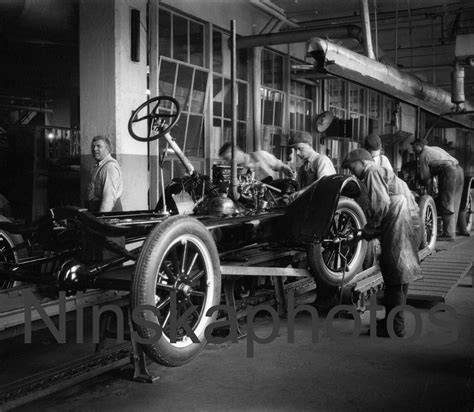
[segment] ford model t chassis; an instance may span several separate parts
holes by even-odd
[[[206,327],[216,320],[219,311],[211,309],[224,298],[227,304],[235,304],[235,280],[247,275],[254,276],[268,275],[288,279],[304,277],[333,292],[351,285],[348,300],[353,300],[357,281],[366,278],[366,289],[358,289],[358,294],[379,288],[382,280],[367,282],[370,271],[360,272],[367,257],[367,242],[354,240],[354,234],[366,224],[364,214],[354,199],[360,195],[359,185],[353,177],[336,175],[318,180],[292,203],[287,206],[284,195],[296,190],[296,182],[286,179],[264,183],[257,181],[250,175],[242,175],[235,179],[236,184],[230,190],[225,168],[216,168],[213,180],[197,173],[168,133],[179,115],[179,107],[175,99],[160,97],[148,101],[137,109],[129,121],[130,134],[138,140],[149,141],[162,137],[180,159],[188,172],[184,178],[172,181],[166,188],[155,210],[93,214],[85,209],[71,208],[52,209],[48,215],[30,224],[0,221],[0,288],[9,289],[24,284],[41,284],[42,293],[56,295],[63,290],[69,295],[92,289],[130,291],[130,307],[134,312],[133,327],[145,352],[155,361],[170,366],[183,364],[195,356],[204,346]],[[147,137],[139,137],[133,129],[139,122],[147,122]],[[186,318],[186,327],[173,328],[173,318]],[[162,332],[160,339],[151,339],[158,330]]]

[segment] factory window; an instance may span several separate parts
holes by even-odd
[[[326,136],[347,137],[351,137],[351,132],[350,127],[347,127],[347,99],[346,95],[347,85],[346,81],[339,79],[331,79],[326,82],[326,88],[329,110],[333,113],[334,117],[333,121],[326,132]]]
[[[378,93],[369,89],[368,93],[369,97],[369,103],[367,115],[368,119],[368,133],[374,133],[379,135],[383,134],[382,129],[382,113],[383,108],[382,101],[382,96]]]
[[[313,112],[312,108],[313,104],[313,87],[303,83],[295,81],[291,81],[290,86],[289,115],[290,113],[290,131],[302,131],[311,132],[311,121]]]
[[[366,98],[367,90],[360,86],[350,83],[349,86],[349,115],[352,122],[352,136],[353,140],[358,141],[363,141],[366,133]]]
[[[217,158],[219,149],[223,143],[231,140],[232,109],[231,90],[231,61],[230,50],[228,46],[229,35],[219,30],[213,30],[213,59],[212,67],[214,72],[213,79],[213,118],[212,137],[210,147],[211,158]],[[246,139],[247,121],[248,116],[247,113],[248,83],[245,81],[248,77],[247,50],[239,51],[237,62],[237,143],[243,150],[247,149]]]
[[[159,94],[175,97],[178,101],[181,107],[181,114],[177,123],[172,132],[173,137],[187,156],[202,158],[204,157],[204,115],[205,103],[209,72],[198,67],[173,61],[162,57],[161,59],[159,73]]]
[[[160,55],[195,65],[205,67],[205,50],[204,43],[205,39],[204,32],[204,24],[168,11],[161,9],[159,19],[159,49]]]
[[[271,152],[277,157],[281,159],[286,157],[283,148],[287,144],[283,141],[282,130],[283,125],[284,105],[286,96],[283,90],[283,56],[277,53],[267,50],[262,50],[262,77],[261,100],[261,105],[262,143],[262,149]]]

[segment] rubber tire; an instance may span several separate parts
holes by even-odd
[[[436,245],[438,224],[437,219],[437,211],[436,206],[434,200],[431,196],[427,195],[423,195],[420,199],[418,204],[419,208],[420,220],[420,249],[429,248],[430,250],[434,250]],[[429,242],[425,235],[425,227],[426,215],[429,208],[432,210],[433,218],[433,231],[431,239],[430,238]]]
[[[473,218],[472,211],[472,196],[471,191],[468,196],[467,202],[467,206],[465,210],[459,212],[458,221],[458,230],[460,234],[470,234],[472,227]]]
[[[0,229],[0,236],[4,237],[11,247],[14,247],[23,243],[24,243],[24,239],[21,235],[13,234]],[[7,289],[22,285],[22,282],[14,281],[10,281],[5,284],[0,281],[0,289]],[[13,252],[15,261],[16,262],[21,258],[26,257],[26,249],[20,249]],[[0,215],[0,222],[9,222],[11,220],[2,215]]]
[[[172,242],[182,235],[192,235],[200,239],[209,254],[214,282],[214,289],[207,295],[206,311],[211,307],[219,304],[221,293],[221,279],[219,255],[214,241],[211,234],[203,224],[194,218],[180,215],[168,218],[163,222],[155,227],[148,236],[144,244],[137,263],[131,289],[131,307],[132,311],[139,305],[155,305],[155,289],[159,267],[164,256]],[[198,324],[201,332],[196,332],[199,343],[191,342],[188,346],[180,348],[171,343],[163,336],[155,343],[142,345],[145,352],[152,360],[163,365],[172,367],[183,365],[198,355],[207,343],[204,334],[206,327],[216,320],[217,310],[211,317],[203,316]],[[154,330],[136,324],[136,329],[140,337],[147,338],[154,336]],[[157,322],[157,318],[153,316],[153,321]],[[146,320],[151,321],[151,315]]]
[[[342,286],[342,272],[335,272],[329,269],[324,262],[322,253],[323,249],[320,243],[307,245],[306,253],[307,251],[308,264],[313,275],[316,279],[317,283],[329,287]],[[367,254],[367,241],[363,240],[358,242],[356,255],[349,264],[348,269],[344,275],[344,285],[350,282],[361,269]],[[362,229],[366,223],[365,215],[361,207],[353,200],[349,198],[340,198],[336,211],[346,210],[355,218],[358,229]]]

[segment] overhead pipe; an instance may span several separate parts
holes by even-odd
[[[372,42],[372,38],[370,24],[370,18],[369,11],[368,0],[360,0],[361,15],[362,23],[362,30],[364,38],[364,45],[366,49],[367,56],[371,59],[375,60],[375,55]]]
[[[262,0],[250,0],[250,4],[251,4],[268,14],[273,16],[277,18],[285,24],[291,27],[300,27],[298,24],[288,19],[284,13],[278,9],[277,9],[275,5],[268,1]]]
[[[307,51],[315,60],[315,65],[317,70],[357,83],[389,95],[403,101],[420,107],[432,113],[439,114],[455,110],[455,106],[451,101],[450,93],[432,84],[421,80],[412,74],[406,73],[393,66],[387,65],[373,60],[367,57],[326,40],[319,38],[313,38],[308,43]],[[470,111],[474,109],[474,104],[467,101],[464,104],[464,110]],[[467,127],[474,128],[474,122],[466,118],[458,122],[464,122]]]
[[[257,47],[262,47],[283,44],[305,42],[312,37],[327,37],[329,36],[337,38],[354,38],[361,43],[364,41],[361,27],[352,24],[339,26],[330,25],[316,29],[303,29],[280,32],[246,36],[239,37],[237,40],[237,49]]]

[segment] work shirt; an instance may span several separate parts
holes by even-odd
[[[290,167],[270,153],[266,151],[260,150],[249,154],[249,159],[246,163],[239,165],[247,168],[251,171],[256,173],[255,178],[258,180],[262,180],[269,176],[273,176],[273,171],[280,172],[284,172],[286,175],[291,177],[293,173]]]
[[[89,205],[89,209],[94,212],[109,212],[117,209],[117,207],[120,203],[120,198],[123,192],[122,173],[118,162],[109,154],[104,159],[97,163],[95,165],[91,170],[91,174],[87,193],[87,197]]]
[[[375,151],[370,151],[372,157],[375,164],[381,167],[383,167],[391,171],[393,171],[393,169],[389,160],[385,155],[381,154],[381,153],[380,149]]]
[[[381,244],[380,268],[386,285],[396,285],[405,284],[421,277],[421,272],[417,250],[417,234],[415,230],[414,222],[419,223],[418,207],[413,195],[404,181],[400,180],[393,172],[372,163],[366,165],[361,179],[361,185],[368,199],[368,203],[364,207],[368,222],[367,226],[378,231]]]
[[[444,150],[438,147],[432,146],[425,146],[419,156],[420,178],[421,176],[422,181],[427,182],[430,180],[433,175],[437,175],[443,167],[448,166],[458,166],[458,161],[452,156]]]
[[[303,165],[298,169],[297,175],[297,179],[300,189],[304,188],[308,186],[320,178],[326,176],[336,174],[336,171],[332,162],[327,156],[314,152],[308,159],[304,161]]]

